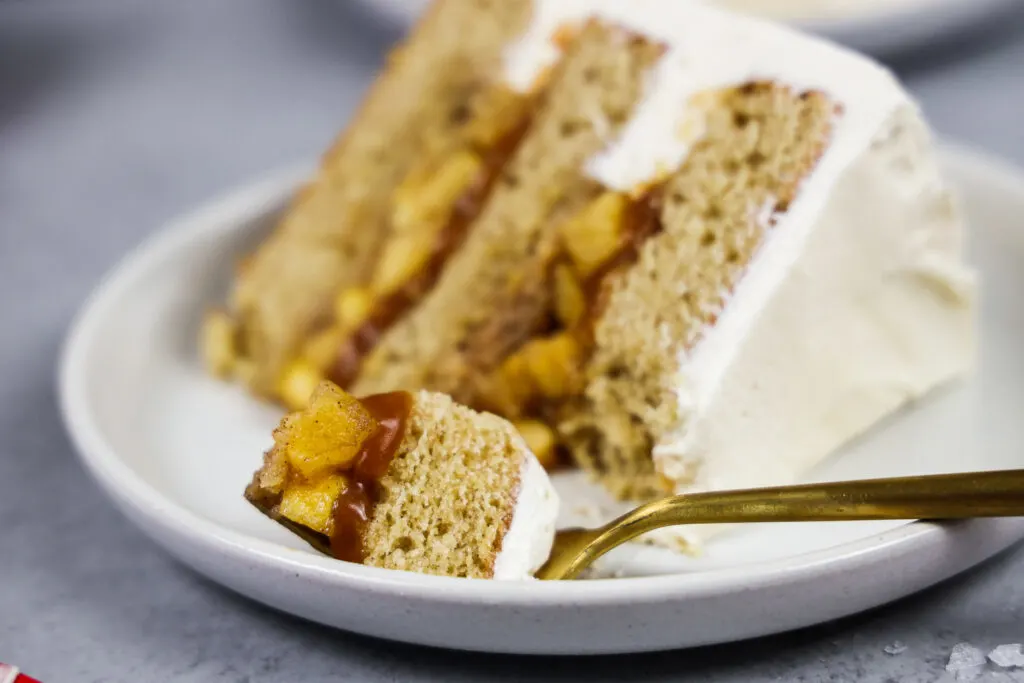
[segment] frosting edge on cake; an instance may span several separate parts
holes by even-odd
[[[531,577],[548,559],[554,540],[556,522],[559,508],[559,499],[544,469],[522,439],[519,439],[524,454],[519,489],[509,526],[502,540],[502,545],[494,561],[492,578],[499,580],[519,580]]]
[[[691,352],[681,354],[677,396],[681,422],[679,431],[663,436],[653,449],[657,468],[683,491],[785,484],[885,415],[943,383],[968,372],[973,364],[975,276],[962,257],[963,222],[953,196],[941,180],[926,128],[916,108],[908,103],[893,113],[874,136],[873,144],[840,175],[836,186],[821,188],[811,177],[800,197],[821,196],[822,206],[815,211],[807,232],[777,227],[753,260],[718,322]],[[861,201],[873,204],[856,226],[847,216]],[[747,410],[754,404],[771,410]],[[763,459],[752,455],[768,450]]]

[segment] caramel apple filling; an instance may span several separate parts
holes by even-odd
[[[421,301],[435,285],[450,257],[460,248],[501,174],[530,126],[532,108],[530,99],[501,88],[489,92],[475,108],[476,116],[466,123],[460,147],[429,158],[412,170],[393,194],[388,238],[381,251],[367,284],[339,291],[327,324],[309,338],[300,357],[288,366],[282,376],[279,389],[280,398],[292,409],[300,408],[323,377],[347,388],[357,378],[363,358],[374,348],[380,336]]]
[[[380,495],[379,482],[386,474],[404,439],[414,397],[405,392],[380,394],[357,399],[329,382],[324,382],[314,392],[305,409],[288,416],[274,433],[274,446],[266,456],[267,461],[245,496],[261,510],[315,534],[311,541],[319,549],[328,549],[336,559],[359,563],[364,559],[363,540],[366,528]]]
[[[606,303],[608,285],[615,276],[636,262],[643,243],[662,230],[660,190],[653,189],[637,197],[610,191],[602,193],[560,227],[559,246],[550,266],[551,326],[542,334],[529,341],[505,359],[484,382],[484,390],[479,400],[482,407],[512,419],[536,455],[547,468],[558,463],[558,441],[553,427],[561,407],[583,391],[583,367],[593,348],[593,331]]]

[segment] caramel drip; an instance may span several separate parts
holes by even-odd
[[[475,181],[455,204],[444,227],[440,232],[430,258],[421,271],[403,287],[378,301],[367,320],[343,343],[327,376],[343,388],[349,387],[358,376],[363,358],[374,348],[382,335],[426,296],[435,285],[449,259],[464,241],[473,223],[481,212],[502,171],[530,127],[531,119],[527,117],[494,145],[483,152],[483,168]]]
[[[413,396],[405,391],[367,396],[360,401],[378,423],[378,428],[362,446],[351,467],[345,474],[348,483],[335,502],[333,513],[333,527],[330,539],[331,554],[338,559],[362,564],[365,556],[363,541],[367,524],[372,516],[373,508],[379,500],[380,492],[379,482],[386,474],[404,438],[413,403]]]

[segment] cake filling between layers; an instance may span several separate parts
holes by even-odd
[[[559,249],[556,227],[601,195],[601,186],[583,172],[586,160],[601,150],[621,130],[643,93],[645,76],[663,53],[664,46],[618,27],[595,22],[586,25],[573,37],[557,67],[547,77],[546,95],[528,132],[462,248],[454,257],[430,295],[382,338],[368,358],[354,387],[358,393],[371,393],[397,387],[423,387],[451,394],[460,402],[477,406],[481,382],[522,344],[550,327],[547,319],[551,294],[548,282],[554,253]]]
[[[525,433],[529,436],[537,432],[536,421],[540,420],[553,445],[556,441],[552,430],[568,403],[574,401],[583,388],[583,369],[593,351],[595,327],[608,300],[611,281],[635,263],[644,243],[662,230],[661,220],[662,190],[656,187],[635,198],[616,192],[604,192],[561,226],[559,246],[553,253],[547,274],[550,308],[546,327],[516,349],[480,383],[481,388],[476,400],[481,408],[493,411],[527,426]],[[535,452],[544,450],[540,444],[533,443]]]
[[[740,279],[815,167],[829,139],[838,108],[820,92],[799,92],[771,82],[752,82],[737,87],[703,93],[692,99],[691,114],[700,114],[702,133],[680,168],[669,173],[653,186],[632,194],[608,189],[556,228],[559,236],[548,270],[549,324],[514,350],[486,378],[476,403],[527,426],[526,435],[539,433],[538,421],[547,435],[531,444],[539,453],[539,442],[558,444],[570,451],[575,461],[599,475],[612,491],[626,497],[647,497],[670,491],[677,483],[658,476],[650,455],[657,440],[680,427],[674,392],[680,354],[688,354],[714,324]]]
[[[508,103],[508,107],[522,107],[523,113],[515,117],[519,120],[489,148],[475,150],[481,157],[481,168],[453,204],[451,211],[423,265],[404,283],[372,304],[367,317],[343,343],[327,372],[328,378],[343,387],[349,387],[358,375],[362,358],[373,349],[379,337],[423,298],[435,284],[449,258],[461,245],[499,177],[529,127],[529,106]],[[411,258],[423,258],[415,254]]]
[[[281,374],[325,312],[339,289],[360,283],[387,233],[378,227],[387,219],[393,190],[416,162],[456,140],[465,122],[466,101],[481,89],[500,82],[502,46],[524,29],[532,8],[532,0],[443,0],[435,5],[405,43],[389,55],[387,68],[374,83],[347,129],[324,155],[315,176],[296,195],[275,230],[262,245],[239,265],[228,312],[220,314],[208,332],[204,329],[204,346],[215,348],[209,365],[215,374],[240,380],[259,395],[278,399]]]
[[[358,377],[363,358],[373,349],[381,335],[412,309],[431,291],[452,255],[460,248],[505,168],[529,129],[536,98],[543,94],[520,95],[498,85],[477,92],[453,108],[451,116],[463,122],[456,141],[424,155],[393,192],[390,216],[382,229],[388,234],[363,283],[338,291],[333,309],[311,335],[298,359],[285,368],[280,383],[280,396],[293,410],[302,406],[317,383],[325,377],[346,388]]]

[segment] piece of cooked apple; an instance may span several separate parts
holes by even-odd
[[[369,317],[374,301],[372,293],[367,287],[351,287],[343,290],[336,296],[334,308],[335,323],[343,330],[350,331],[360,326]]]
[[[595,273],[612,258],[621,247],[625,236],[625,222],[630,201],[627,196],[616,192],[606,192],[594,200],[560,227],[563,248],[570,256],[580,279],[585,280]]]
[[[335,503],[347,484],[346,476],[339,474],[332,474],[310,483],[295,483],[285,488],[278,509],[280,515],[294,522],[326,536],[333,532],[333,511]]]
[[[568,329],[574,328],[583,320],[587,305],[584,290],[570,266],[564,263],[560,263],[555,266],[553,274],[555,312],[560,323]]]
[[[446,222],[454,206],[483,172],[483,162],[472,150],[464,149],[453,154],[436,167],[427,166],[411,174],[395,191],[393,197],[392,227],[398,235],[426,232],[432,234]]]
[[[578,391],[580,379],[581,350],[577,341],[568,333],[563,332],[554,336],[531,340],[519,352],[524,357],[532,379],[542,395],[548,398],[568,397]]]
[[[329,471],[344,468],[355,458],[363,444],[377,429],[378,423],[360,401],[331,383],[325,382],[320,384],[313,394],[306,410],[285,417],[274,433],[275,446],[285,453],[292,468],[307,481],[312,481]]]

